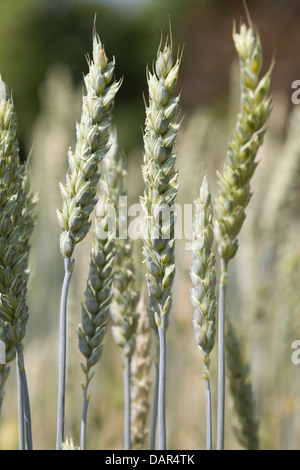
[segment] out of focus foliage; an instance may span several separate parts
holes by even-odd
[[[182,101],[184,110],[195,107],[204,100],[215,99],[219,91],[225,91],[229,73],[222,71],[224,64],[229,64],[234,54],[231,38],[231,33],[233,18],[239,19],[243,13],[242,0],[145,0],[140,2],[99,0],[1,0],[0,31],[0,73],[12,89],[19,120],[19,139],[24,142],[39,111],[39,86],[44,80],[48,68],[55,63],[61,63],[70,68],[74,82],[78,84],[82,82],[82,75],[86,70],[85,56],[91,49],[91,37],[94,18],[96,14],[97,28],[110,56],[116,55],[116,73],[124,78],[115,113],[117,121],[122,121],[122,129],[119,133],[120,140],[126,150],[141,144],[140,126],[144,123],[143,95],[146,91],[145,78],[146,64],[150,66],[161,37],[165,37],[169,30],[169,20],[172,25],[174,48],[184,43],[185,49],[181,75]],[[274,29],[279,17],[287,22],[299,12],[299,2],[295,0],[249,0],[248,4],[255,18],[264,25],[271,7]],[[271,44],[273,34],[268,34]],[[215,60],[217,50],[220,58]],[[224,35],[225,30],[227,37],[226,42]],[[276,42],[273,48],[278,49]]]

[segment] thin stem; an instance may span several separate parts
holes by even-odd
[[[131,379],[131,359],[128,357],[124,357],[124,368],[123,372],[124,382],[124,450],[131,450],[131,397],[130,399],[131,389],[130,385]]]
[[[64,258],[64,262],[65,272],[63,283],[61,298],[60,311],[60,339],[59,362],[59,374],[58,397],[57,420],[57,427],[56,450],[60,450],[62,442],[64,441],[64,432],[65,410],[65,387],[66,365],[66,323],[67,301],[68,291],[71,277],[70,266],[71,258]]]
[[[211,397],[210,380],[208,375],[208,379],[207,377],[205,381],[206,389],[205,395],[206,397],[206,430],[207,442],[206,449],[208,450],[212,450],[212,414]],[[209,365],[205,363],[205,368],[207,372],[209,375]]]
[[[227,263],[222,257],[221,262],[221,279],[219,293],[219,308],[218,331],[218,348],[219,346],[218,355],[218,402],[217,425],[217,450],[224,450],[224,434],[225,412],[225,303],[227,279]]]
[[[81,429],[81,450],[86,450],[86,431],[87,415],[89,402],[87,390],[88,388],[88,381],[87,379],[85,387],[83,390],[83,408],[82,412]]]
[[[156,433],[157,421],[158,398],[159,378],[159,362],[155,362],[155,381],[154,396],[153,403],[152,424],[151,431],[150,444],[150,450],[155,450]],[[157,353],[159,357],[159,346],[157,346]]]
[[[21,388],[22,392],[22,399],[23,405],[25,426],[25,430],[26,446],[27,450],[32,450],[32,439],[31,420],[31,416],[29,396],[27,381],[24,362],[23,349],[23,345],[19,343],[16,345],[18,374],[20,375]]]
[[[23,398],[22,389],[21,378],[19,368],[17,368],[17,382],[18,404],[18,420],[19,442],[19,450],[25,450],[25,438],[24,419],[24,413]],[[18,360],[17,354],[17,350],[16,353],[16,359]]]
[[[166,419],[165,415],[166,387],[166,331],[164,326],[158,328],[160,346],[159,365],[159,375],[158,398],[158,432],[159,450],[166,450]]]

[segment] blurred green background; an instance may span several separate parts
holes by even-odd
[[[30,318],[25,343],[25,353],[33,419],[34,448],[52,449],[55,445],[58,336],[58,311],[63,268],[59,247],[59,230],[54,210],[62,204],[57,182],[64,180],[67,150],[75,141],[75,123],[80,117],[83,76],[87,71],[86,55],[92,52],[92,29],[96,13],[96,26],[109,58],[116,57],[116,78],[125,77],[115,103],[114,118],[120,145],[128,156],[128,194],[131,202],[137,202],[143,191],[141,169],[143,140],[142,134],[145,118],[144,95],[147,99],[146,66],[152,64],[161,39],[167,36],[171,21],[174,49],[184,46],[178,89],[181,93],[181,111],[184,118],[177,145],[181,187],[178,196],[179,203],[190,205],[206,166],[213,195],[217,192],[215,172],[222,167],[226,152],[226,145],[232,134],[239,103],[239,79],[232,36],[233,21],[246,20],[242,0],[235,0],[0,0],[0,74],[12,91],[19,123],[18,132],[22,160],[30,157],[33,185],[39,194],[38,221],[33,239],[29,293]],[[254,195],[248,209],[246,222],[241,234],[238,256],[231,266],[229,292],[229,311],[239,330],[252,371],[253,384],[261,421],[261,446],[268,449],[300,448],[299,368],[291,363],[291,342],[300,338],[299,305],[300,246],[299,242],[300,148],[300,121],[298,107],[291,103],[291,83],[300,78],[299,41],[300,4],[298,0],[247,0],[251,15],[260,32],[267,69],[274,54],[276,63],[272,78],[273,109],[265,144],[259,155],[261,161],[253,182]],[[197,349],[193,334],[189,296],[190,281],[189,277],[190,253],[185,250],[185,240],[179,240],[177,246],[177,273],[174,289],[175,302],[168,337],[168,410],[169,448],[205,448],[205,416],[201,356]],[[119,351],[108,335],[103,361],[97,372],[89,411],[88,448],[122,448],[123,391]],[[90,241],[88,236],[76,252],[76,268],[72,280],[69,323],[67,402],[67,431],[78,443],[81,409],[80,370],[76,334],[87,273]],[[12,364],[0,422],[0,449],[17,448],[18,443],[14,364]],[[231,399],[228,395],[227,448],[240,448],[232,430],[234,419]],[[136,254],[139,280],[144,279],[141,264],[141,246],[137,243]],[[215,395],[216,364],[212,362],[213,390]]]

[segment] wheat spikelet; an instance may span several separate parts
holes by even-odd
[[[72,438],[68,438],[62,443],[61,450],[66,450],[70,451],[75,450],[81,450],[79,446],[76,446],[73,439]]]

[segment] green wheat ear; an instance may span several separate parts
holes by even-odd
[[[116,343],[122,349],[122,362],[124,368],[127,359],[131,360],[132,355],[135,347],[135,335],[138,319],[138,314],[136,314],[136,309],[139,298],[136,289],[135,265],[133,259],[133,246],[130,238],[123,238],[120,233],[121,226],[128,221],[122,219],[126,217],[122,212],[122,202],[121,197],[127,197],[126,181],[127,171],[127,160],[125,154],[121,150],[118,143],[117,133],[114,128],[111,134],[111,148],[107,156],[103,162],[103,177],[101,181],[102,190],[108,193],[116,212],[117,217],[116,224],[116,231],[118,235],[116,242],[116,254],[112,292],[112,300],[110,306],[111,317],[113,321],[112,332],[113,337]]]
[[[147,75],[149,94],[149,102],[146,108],[146,117],[144,137],[144,159],[142,171],[145,184],[144,197],[140,199],[144,214],[144,226],[143,230],[144,254],[147,270],[147,281],[149,297],[149,311],[152,316],[151,323],[160,337],[160,370],[159,374],[160,388],[158,399],[159,446],[160,450],[166,449],[165,416],[165,379],[166,349],[165,337],[172,300],[171,292],[175,273],[175,222],[176,212],[174,208],[174,203],[178,190],[178,172],[175,167],[176,159],[174,144],[180,125],[178,114],[179,96],[176,96],[176,87],[181,59],[178,57],[174,62],[172,44],[167,40],[164,48],[159,47],[152,74],[148,69]]]
[[[179,97],[175,93],[180,63],[180,58],[173,62],[173,53],[168,41],[162,51],[159,49],[153,72],[148,71],[149,103],[146,109],[146,121],[144,137],[144,163],[142,168],[145,185],[144,197],[140,200],[145,213],[144,236],[144,251],[147,268],[148,289],[151,300],[155,324],[159,327],[166,328],[171,304],[171,289],[175,272],[174,251],[175,242],[174,235],[175,214],[170,212],[168,220],[164,221],[164,212],[172,207],[178,191],[178,172],[175,167],[176,157],[174,150],[174,143],[180,126],[178,114]]]
[[[232,141],[228,145],[227,156],[222,175],[218,172],[219,194],[215,202],[216,224],[216,236],[219,254],[227,264],[235,255],[238,249],[238,235],[246,217],[245,210],[251,198],[250,181],[258,164],[255,160],[258,150],[262,143],[267,129],[266,125],[271,112],[271,97],[269,97],[270,80],[273,67],[273,62],[265,75],[260,79],[260,73],[263,61],[261,43],[259,34],[252,26],[248,27],[243,23],[238,34],[234,25],[233,36],[240,63],[241,89],[241,107]]]
[[[131,420],[131,394],[130,390],[131,386],[131,361],[135,346],[135,342],[136,330],[139,316],[136,311],[137,303],[139,298],[136,289],[136,280],[135,267],[133,259],[133,245],[129,238],[123,238],[122,227],[125,222],[127,227],[127,215],[123,214],[122,198],[127,197],[126,183],[127,169],[127,163],[125,154],[120,150],[117,138],[117,133],[115,129],[111,132],[111,139],[112,143],[111,148],[107,156],[103,162],[103,177],[101,181],[102,191],[108,193],[117,215],[115,228],[118,235],[115,244],[116,249],[113,280],[112,287],[112,297],[110,305],[110,313],[113,324],[111,329],[113,338],[116,343],[121,349],[124,384],[124,446],[128,451],[131,447],[131,432],[130,428]]]
[[[75,260],[71,259],[76,244],[85,238],[91,226],[90,216],[97,203],[97,187],[100,177],[98,170],[99,163],[106,155],[110,147],[109,141],[113,107],[116,94],[121,86],[121,81],[117,82],[113,80],[115,64],[114,60],[109,63],[104,47],[94,28],[93,39],[93,60],[88,60],[89,72],[84,78],[87,93],[83,96],[82,105],[81,120],[76,126],[76,144],[74,153],[70,148],[68,155],[68,170],[66,176],[66,183],[60,185],[63,202],[62,210],[57,210],[57,218],[62,231],[60,238],[60,248],[64,261],[65,273],[61,295],[60,314],[60,323],[59,382],[57,416],[57,434],[56,447],[59,451],[64,438],[65,387],[66,351],[66,316],[68,292]]]
[[[263,60],[262,47],[258,31],[254,30],[247,8],[244,2],[249,22],[249,27],[242,23],[238,34],[234,23],[233,36],[236,49],[239,57],[241,86],[241,109],[238,116],[233,138],[227,147],[227,156],[222,174],[218,173],[219,194],[215,201],[214,209],[216,217],[215,224],[215,235],[218,245],[218,250],[221,260],[221,274],[219,294],[218,339],[219,344],[218,355],[218,367],[219,371],[218,384],[218,417],[217,448],[221,451],[224,447],[225,392],[225,306],[228,263],[236,255],[238,248],[238,236],[246,217],[246,208],[251,198],[250,182],[257,166],[256,156],[259,148],[262,144],[267,129],[266,125],[271,112],[271,98],[269,94],[270,83],[273,66],[273,61],[265,75],[260,78]]]
[[[211,424],[212,420],[211,405],[210,377],[209,373],[210,355],[215,343],[216,327],[215,329],[216,317],[216,298],[215,293],[216,281],[215,258],[212,249],[214,239],[213,234],[213,208],[206,175],[205,175],[199,192],[194,202],[193,228],[192,231],[192,254],[193,260],[190,271],[190,275],[193,286],[191,289],[191,300],[193,307],[193,322],[196,340],[203,357],[204,377],[206,384],[206,404],[207,426],[207,449],[211,451],[212,445],[212,435]]]
[[[6,85],[0,76],[0,207],[1,211],[0,220],[0,325],[5,336],[8,350],[13,346],[16,353],[18,375],[21,385],[19,399],[24,404],[19,407],[19,429],[23,428],[23,422],[25,422],[26,434],[26,444],[28,449],[32,449],[31,421],[29,397],[24,362],[23,343],[26,333],[26,328],[29,315],[27,301],[28,262],[30,243],[30,238],[35,222],[35,208],[36,200],[31,195],[29,175],[25,166],[20,164],[19,147],[17,136],[17,119],[12,99]],[[24,448],[25,444],[20,438],[20,448]],[[5,379],[5,375],[1,377]]]
[[[71,258],[75,245],[85,237],[91,227],[90,215],[96,204],[97,200],[96,195],[99,178],[98,167],[100,162],[105,156],[110,148],[109,141],[111,120],[115,97],[121,85],[121,80],[117,82],[113,80],[115,65],[114,60],[109,62],[99,37],[95,32],[93,43],[93,60],[88,60],[89,72],[85,77],[86,93],[83,97],[81,119],[76,128],[77,139],[74,153],[70,148],[68,155],[69,168],[66,177],[66,183],[60,185],[63,202],[63,210],[57,210],[58,223],[63,231],[61,235],[61,251],[64,258]]]
[[[110,316],[109,311],[112,293],[112,287],[115,259],[115,246],[114,233],[106,229],[109,225],[108,219],[110,218],[111,202],[107,193],[103,190],[99,197],[96,209],[95,230],[90,255],[90,263],[89,274],[85,294],[85,300],[82,306],[82,312],[81,323],[78,329],[78,343],[80,351],[85,358],[85,362],[80,365],[85,375],[85,382],[82,383],[83,395],[83,408],[81,424],[81,449],[86,450],[86,426],[89,401],[88,388],[92,379],[94,374],[91,370],[101,359],[103,351],[103,344]]]
[[[190,271],[190,275],[193,285],[191,289],[191,299],[194,311],[193,319],[196,341],[203,354],[203,361],[205,370],[204,375],[205,379],[209,379],[209,374],[208,369],[210,361],[210,354],[214,346],[216,330],[215,329],[216,300],[215,293],[216,281],[215,258],[212,250],[213,240],[213,209],[211,199],[211,194],[208,185],[207,178],[205,175],[200,190],[194,202],[193,243],[193,247],[192,251],[193,261]]]

